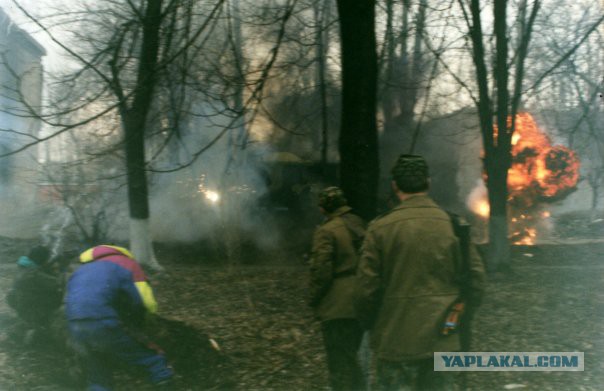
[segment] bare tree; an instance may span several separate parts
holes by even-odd
[[[507,220],[507,203],[508,199],[507,176],[511,163],[511,148],[516,116],[520,106],[522,97],[526,90],[523,86],[525,75],[525,64],[536,19],[542,4],[542,0],[535,0],[530,7],[527,1],[520,1],[517,16],[517,29],[515,50],[510,57],[510,29],[508,25],[508,2],[504,0],[495,0],[493,4],[493,34],[494,44],[492,51],[488,50],[488,37],[485,37],[482,15],[483,9],[479,0],[458,0],[468,28],[475,70],[475,77],[478,90],[478,97],[475,101],[479,113],[484,152],[484,167],[487,178],[487,185],[490,207],[489,230],[489,265],[492,270],[508,269],[510,257]],[[562,54],[559,59],[537,78],[529,88],[535,88],[552,72],[583,44],[587,36],[592,33],[604,18],[600,18],[571,49]],[[493,58],[493,66],[489,69],[487,60],[491,54]]]
[[[119,4],[108,1],[99,5],[97,9],[84,8],[78,15],[83,15],[81,19],[69,20],[73,14],[59,13],[59,22],[72,22],[78,29],[69,31],[79,43],[64,42],[51,33],[45,22],[33,16],[16,2],[17,6],[79,63],[80,67],[64,77],[63,82],[82,87],[93,84],[100,93],[78,93],[84,104],[66,108],[61,115],[104,102],[99,111],[76,124],[64,124],[49,120],[60,116],[57,112],[43,115],[32,109],[32,115],[38,115],[50,125],[59,126],[60,130],[54,132],[49,138],[91,122],[115,110],[118,115],[123,133],[122,143],[125,159],[130,217],[130,246],[137,259],[155,269],[162,269],[153,253],[149,228],[149,204],[147,175],[146,142],[148,135],[149,117],[162,69],[173,63],[200,42],[200,38],[215,15],[221,7],[223,1],[217,1],[213,7],[206,11],[207,19],[195,20],[190,28],[189,39],[176,43],[172,42],[175,20],[190,10],[187,1],[172,1],[164,4],[163,0],[149,0],[136,3]],[[39,138],[31,144],[44,140]]]
[[[445,63],[442,57],[449,50],[454,48],[455,38],[450,36],[450,31],[459,22],[452,15],[451,1],[440,1],[429,4],[425,1],[399,1],[385,0],[383,9],[378,20],[384,19],[386,24],[382,27],[383,37],[379,52],[379,85],[378,104],[381,110],[382,127],[383,131],[380,136],[381,170],[381,187],[382,197],[390,193],[389,179],[389,170],[396,159],[402,152],[413,153],[421,148],[420,138],[426,122],[443,114],[434,109],[447,106],[436,99],[434,92],[451,83],[443,78],[443,68],[453,65]]]
[[[568,146],[576,151],[581,158],[582,179],[590,188],[592,193],[591,210],[597,209],[601,197],[600,190],[604,180],[604,140],[600,131],[604,125],[603,101],[600,96],[604,66],[602,59],[604,44],[604,37],[601,31],[595,31],[584,40],[586,32],[591,29],[593,21],[602,12],[602,8],[592,7],[590,3],[584,5],[580,13],[569,13],[573,9],[569,4],[559,1],[555,5],[558,12],[550,10],[541,22],[543,29],[549,31],[553,28],[557,29],[561,36],[566,36],[569,40],[562,40],[556,35],[546,34],[537,38],[540,44],[534,55],[553,63],[562,58],[566,58],[559,66],[556,72],[552,72],[543,82],[550,88],[541,88],[529,99],[532,105],[540,108],[545,114],[542,119],[561,136],[567,139]],[[577,42],[584,43],[570,54]]]
[[[379,172],[376,114],[377,66],[375,30],[375,1],[350,2],[339,0],[337,2],[341,35],[342,75],[342,102],[341,125],[339,141],[340,161],[340,177],[341,185],[352,206],[365,218],[373,218],[377,203],[377,191]]]
[[[408,0],[402,1],[400,13],[395,6],[399,3],[392,0],[386,0],[386,25],[384,41],[382,45],[382,51],[379,61],[381,68],[382,79],[380,84],[383,92],[381,99],[382,109],[384,116],[384,133],[404,133],[412,129],[415,109],[429,70],[424,41],[428,8],[427,2],[422,0],[415,4]],[[400,14],[401,22],[396,24],[393,19]],[[400,134],[398,140],[402,140]]]
[[[328,162],[329,136],[328,104],[327,99],[327,75],[328,69],[326,56],[329,50],[329,32],[326,28],[328,21],[329,23],[331,6],[330,1],[325,0],[324,2],[318,1],[314,4],[314,14],[316,34],[316,83],[319,93],[320,100],[321,122],[320,142],[321,148],[321,161],[324,173]]]

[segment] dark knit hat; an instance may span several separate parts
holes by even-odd
[[[343,206],[347,205],[347,201],[342,190],[338,187],[332,186],[333,187],[328,187],[321,191],[319,195],[319,206],[323,208],[326,212],[330,213]]]
[[[49,249],[44,246],[39,245],[34,247],[29,251],[28,258],[34,262],[38,265],[41,266],[45,264],[49,261],[51,254]]]
[[[428,166],[424,158],[418,155],[414,155],[402,154],[398,159],[392,170],[392,177],[399,190],[405,193],[417,193],[425,191],[428,189],[429,181],[429,173]]]

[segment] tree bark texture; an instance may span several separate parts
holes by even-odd
[[[341,185],[351,205],[364,218],[373,218],[376,209],[379,174],[378,148],[376,116],[377,62],[375,30],[375,0],[346,1],[338,0],[337,4],[340,21],[342,56],[342,117],[339,141],[340,163],[340,179]]]
[[[129,226],[130,244],[130,249],[134,256],[140,263],[149,267],[155,271],[162,271],[163,268],[156,259],[152,245],[150,233],[150,219],[139,219],[131,218]]]
[[[506,21],[506,0],[496,0],[494,5],[496,49],[493,76],[496,82],[497,92],[495,103],[491,98],[489,91],[488,74],[485,58],[485,51],[482,28],[480,4],[480,0],[472,0],[470,4],[471,24],[470,29],[473,51],[473,58],[476,69],[476,78],[479,91],[478,107],[484,151],[484,169],[487,175],[487,185],[490,208],[489,225],[489,247],[487,263],[491,271],[509,267],[510,255],[507,221],[507,175],[511,162],[511,135],[507,125],[509,93],[507,87],[508,79]],[[493,118],[495,116],[498,130],[495,135]]]
[[[485,163],[485,167],[488,175],[487,181],[488,197],[490,206],[489,227],[488,269],[493,271],[502,270],[509,267],[510,255],[510,248],[508,236],[507,205],[508,192],[507,185],[508,170],[509,166],[505,162],[510,160],[508,151],[506,156],[504,151],[504,155],[499,157],[494,152]]]
[[[122,112],[122,122],[124,126],[129,208],[130,213],[131,249],[141,263],[145,263],[154,268],[161,268],[155,259],[151,245],[151,239],[148,221],[150,216],[149,209],[148,186],[145,162],[145,131],[147,124],[148,113],[153,100],[153,95],[156,82],[156,70],[160,41],[159,37],[161,21],[162,0],[147,0],[142,29],[143,35],[137,72],[135,89],[131,106]]]

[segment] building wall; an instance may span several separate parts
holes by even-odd
[[[30,114],[29,108],[39,112],[42,104],[43,82],[42,58],[46,51],[27,33],[15,25],[4,11],[0,9],[0,155],[16,150],[33,141],[40,131],[42,122]],[[0,235],[16,237],[33,237],[40,231],[40,221],[36,197],[37,191],[37,145],[22,152],[0,158],[0,219],[4,222],[0,226]]]

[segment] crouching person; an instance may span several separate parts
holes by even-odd
[[[61,305],[63,297],[63,286],[64,282],[51,260],[51,252],[45,246],[36,246],[31,249],[27,256],[21,256],[17,262],[19,272],[7,297],[7,301],[10,307],[14,309],[22,322],[25,343],[48,341],[52,337],[50,327]]]
[[[86,367],[89,390],[110,390],[112,381],[112,368],[117,361],[146,370],[153,384],[161,385],[169,383],[174,373],[168,366],[163,354],[134,336],[140,329],[144,322],[146,315],[155,313],[158,308],[151,289],[141,268],[127,249],[114,246],[102,245],[90,249],[80,255],[81,266],[73,273],[68,282],[65,300],[65,309],[72,346]]]

